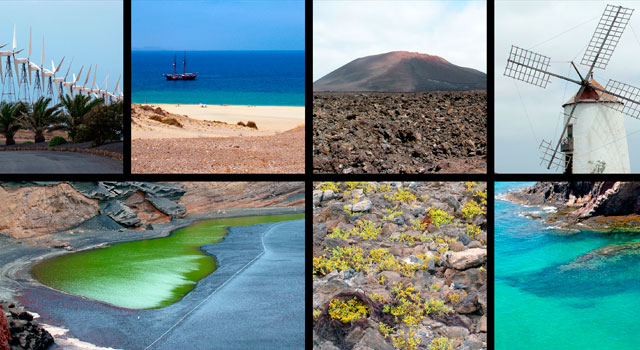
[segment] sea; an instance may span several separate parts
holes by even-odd
[[[132,51],[132,66],[131,77],[132,103],[155,103],[210,104],[282,106],[305,106],[305,51],[195,51],[191,52],[177,51]],[[186,54],[187,72],[198,73],[195,81],[168,81],[161,74],[173,74],[174,54],[176,58],[176,73],[183,73],[183,58]]]
[[[500,350],[584,350],[595,349],[635,350],[640,349],[640,254],[597,259],[585,264],[570,264],[576,258],[590,251],[607,245],[640,241],[640,233],[609,233],[583,232],[575,234],[558,234],[558,230],[541,221],[525,217],[525,212],[544,216],[553,211],[553,207],[529,207],[504,200],[504,194],[508,191],[534,183],[497,182],[495,188],[495,349]]]

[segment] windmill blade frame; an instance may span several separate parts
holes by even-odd
[[[589,43],[581,62],[582,65],[589,66],[593,68],[605,69],[627,25],[634,10],[629,8],[625,8],[621,6],[607,5]]]

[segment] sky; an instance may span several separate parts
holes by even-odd
[[[132,50],[303,50],[305,46],[305,7],[304,0],[265,0],[243,1],[162,1],[134,0],[132,7]]]
[[[542,139],[556,143],[563,129],[562,104],[578,92],[580,86],[553,77],[545,89],[503,76],[511,44],[551,57],[550,72],[580,80],[570,64],[572,60],[584,76],[589,68],[579,64],[607,3],[606,1],[495,1],[495,171],[501,173],[537,173],[558,172],[539,165],[541,156],[538,147]],[[640,69],[637,64],[640,53],[640,2],[622,2],[612,3],[636,10],[620,40],[605,70],[594,69],[594,79],[605,86],[609,79],[614,79],[640,88]],[[640,152],[634,151],[640,149],[640,120],[625,116],[630,154],[631,172],[640,173]]]
[[[357,58],[394,51],[410,51],[439,56],[456,65],[473,68],[487,73],[486,48],[487,37],[486,22],[486,1],[317,1],[313,3],[313,82]]]
[[[77,74],[83,65],[82,78],[84,82],[89,65],[98,65],[96,84],[102,88],[108,71],[109,71],[109,89],[113,89],[119,76],[123,71],[123,1],[5,1],[0,3],[0,45],[9,44],[0,50],[11,50],[15,24],[18,49],[26,49],[16,56],[22,58],[27,56],[29,40],[29,28],[32,27],[32,49],[31,60],[41,65],[42,40],[44,35],[45,45],[45,68],[50,70],[52,58],[57,66],[63,57],[65,57],[63,64],[56,76],[64,76],[73,58],[73,63],[67,80],[71,80],[72,73]],[[4,74],[6,63],[6,56],[2,60]],[[89,85],[92,81],[94,69],[92,69]]]

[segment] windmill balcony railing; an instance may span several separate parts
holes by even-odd
[[[571,137],[566,137],[568,138],[564,138],[561,145],[561,151],[564,152],[572,152],[573,150],[573,138]]]

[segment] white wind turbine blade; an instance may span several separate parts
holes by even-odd
[[[5,45],[0,45],[0,49],[1,48],[7,45],[8,44],[3,44]]]
[[[71,62],[69,65],[69,67],[66,73],[64,78],[64,82],[66,82],[67,77],[70,71],[72,63],[73,63],[73,58]]]
[[[13,44],[12,51],[15,51],[16,47],[17,48],[16,31],[16,26],[14,23],[14,29],[13,40]]]
[[[121,76],[119,76],[119,77],[116,84],[114,91],[114,92],[118,91],[119,87],[120,80]]]
[[[45,60],[44,41],[44,35],[43,37],[42,45],[41,62],[41,73],[42,81],[41,79],[42,85],[41,83],[43,94],[45,90],[45,75],[44,64]]]
[[[84,87],[88,82],[91,71],[92,67],[91,64],[87,75],[87,76],[83,85],[81,86]]]
[[[31,56],[32,50],[31,40],[32,36],[32,29],[30,26],[30,33],[29,40],[28,53],[27,58],[29,58]]]
[[[56,67],[54,71],[53,69],[53,72],[54,74],[58,72],[59,71],[61,67],[63,62],[64,62],[65,57],[63,57],[61,61],[59,63],[57,67],[57,69]],[[52,59],[52,67],[52,69],[54,65],[53,64],[54,63]]]
[[[94,70],[94,75],[92,83],[90,87],[92,89],[94,88],[95,84],[96,77],[97,73],[97,64]]]

